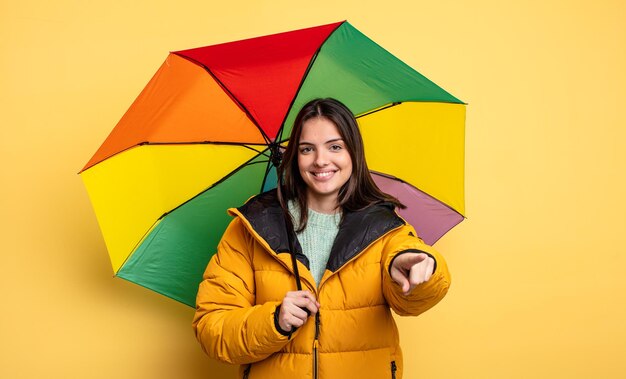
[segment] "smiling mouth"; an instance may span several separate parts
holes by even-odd
[[[326,178],[330,176],[336,172],[334,171],[329,171],[325,172],[312,172],[312,175],[318,178]]]

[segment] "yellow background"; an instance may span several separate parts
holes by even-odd
[[[166,57],[166,52],[348,19],[358,29],[467,103],[467,220],[436,244],[447,257],[453,274],[453,288],[443,303],[421,317],[399,320],[408,378],[626,378],[626,183],[625,177],[626,155],[626,3],[622,1],[412,1],[257,1],[253,2],[155,1],[2,0],[0,7],[0,211],[1,219],[0,378],[221,378],[234,371],[203,356],[191,333],[191,309],[113,276],[105,246],[85,190],[78,173]]]

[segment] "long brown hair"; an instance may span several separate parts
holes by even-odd
[[[353,113],[343,104],[337,100],[330,98],[314,99],[304,105],[296,117],[289,141],[278,169],[278,198],[282,208],[288,214],[287,201],[294,200],[300,206],[300,218],[297,231],[302,231],[306,226],[308,218],[307,193],[307,187],[299,172],[298,161],[298,147],[303,125],[308,120],[319,117],[329,120],[336,126],[348,150],[352,163],[352,173],[349,179],[341,188],[338,195],[338,202],[341,209],[348,211],[355,211],[363,209],[380,202],[389,202],[400,208],[406,208],[396,198],[381,191],[374,182],[371,176],[366,162],[362,137]]]

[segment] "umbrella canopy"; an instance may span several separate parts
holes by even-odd
[[[332,96],[347,105],[357,117],[364,141],[367,161],[378,187],[400,199],[408,208],[400,212],[427,243],[433,243],[464,218],[464,138],[465,104],[402,62],[344,21],[327,25],[171,53],[148,84],[81,172],[107,246],[116,275],[192,306],[203,271],[230,219],[224,210],[240,205],[252,196],[276,186],[277,152],[288,140],[296,113],[309,99]]]

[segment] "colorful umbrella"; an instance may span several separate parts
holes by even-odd
[[[309,100],[320,96],[341,99],[357,116],[364,140],[367,160],[381,189],[396,196],[409,207],[401,212],[427,243],[432,243],[463,219],[464,145],[465,104],[396,58],[345,21],[311,28],[171,53],[148,84],[81,172],[102,231],[116,275],[192,306],[203,271],[230,219],[225,209],[240,205],[253,195],[275,187],[278,152],[288,139],[296,113]]]

